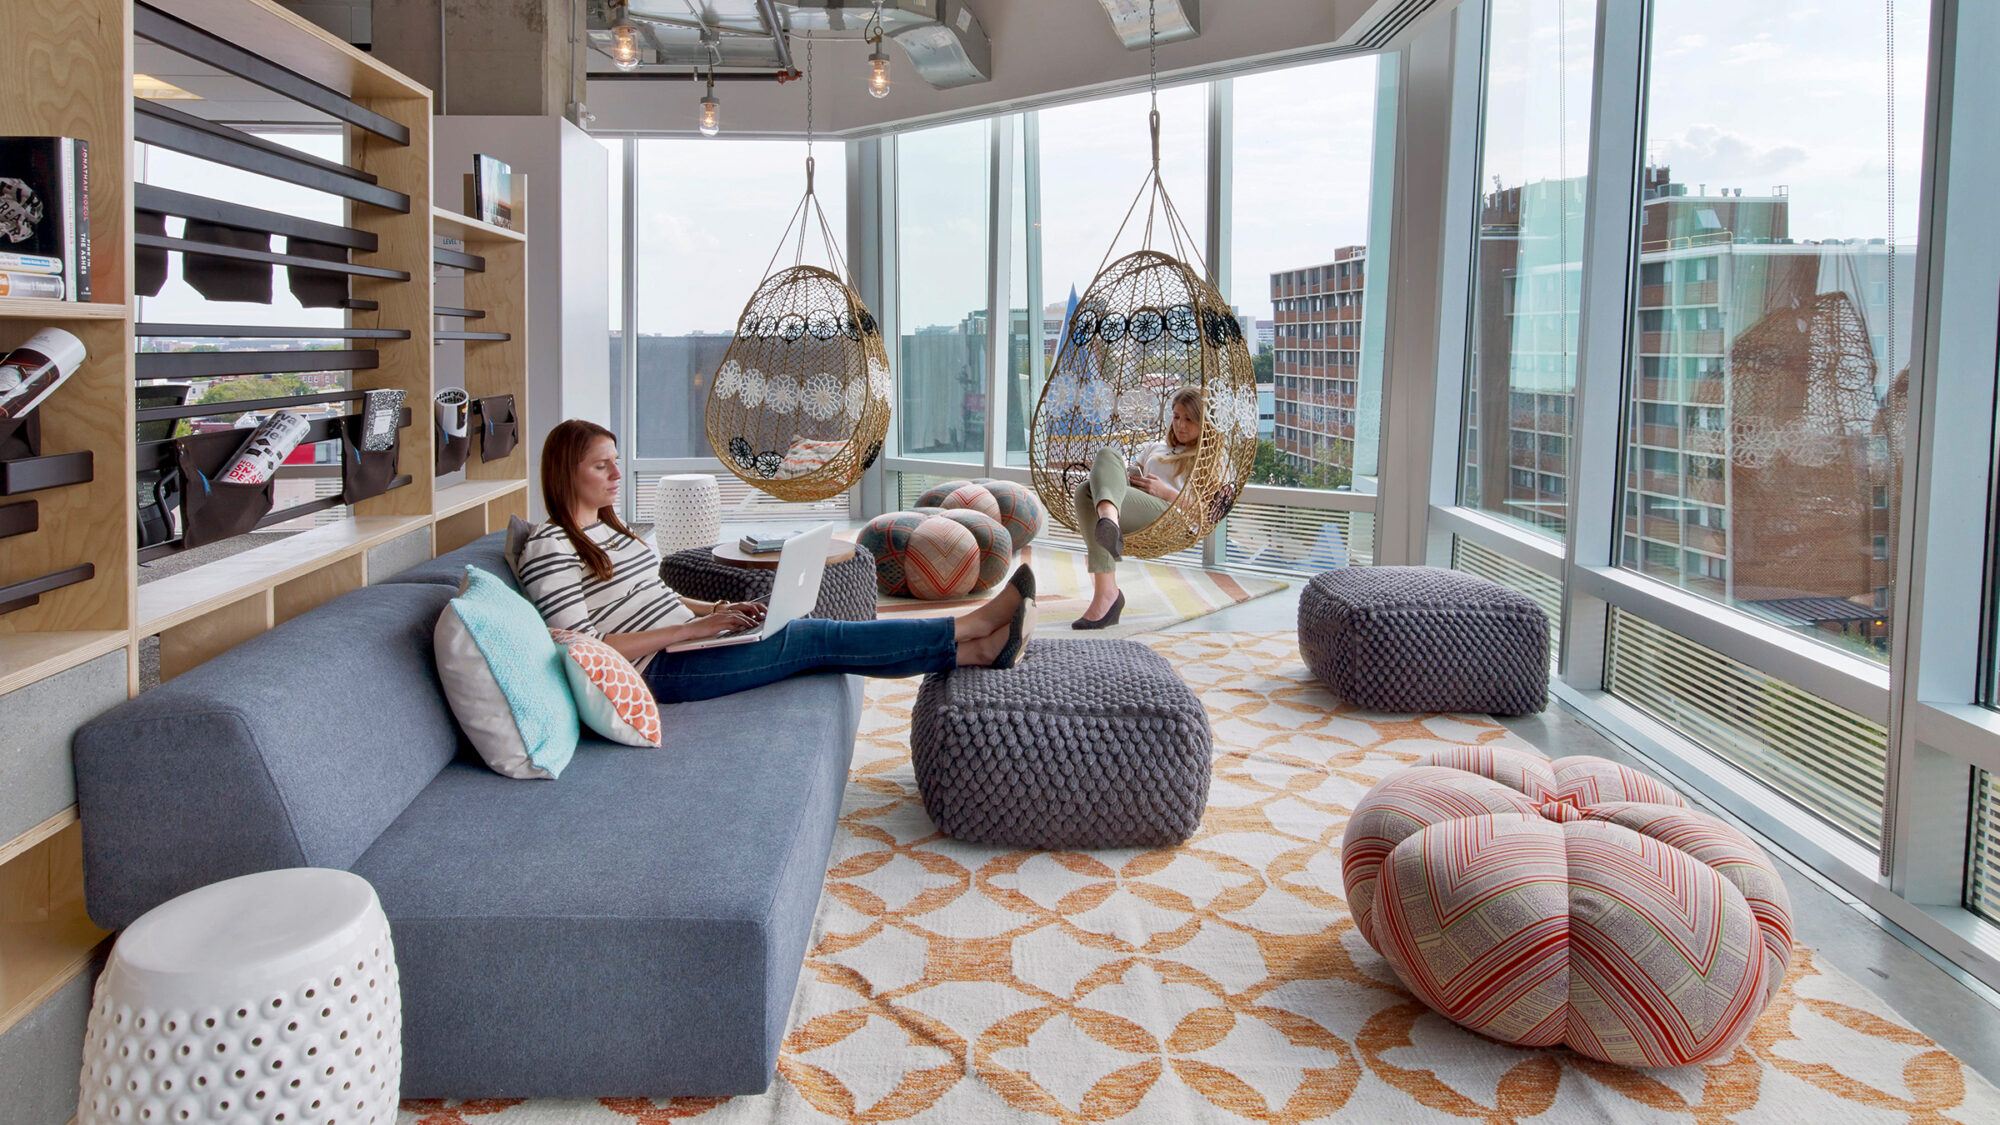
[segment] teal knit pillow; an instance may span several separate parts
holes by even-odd
[[[579,740],[579,718],[565,672],[563,655],[535,606],[497,577],[468,565],[458,594],[441,614],[434,636],[434,650],[447,699],[463,730],[488,766],[508,777],[554,779],[571,760]]]

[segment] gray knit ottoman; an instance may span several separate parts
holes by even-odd
[[[696,547],[674,553],[661,560],[660,579],[679,594],[705,601],[755,601],[770,597],[776,570],[734,566],[716,561],[709,547]],[[874,620],[877,615],[876,566],[867,550],[857,545],[853,558],[826,568],[814,610],[806,616],[833,620],[854,621]]]
[[[912,757],[925,808],[941,832],[974,843],[1045,849],[1080,849],[1171,846],[1188,838],[1198,827],[1210,787],[1212,735],[1204,707],[1165,659],[1142,644],[1127,639],[1031,640],[1018,666],[1009,670],[962,668],[926,676],[913,709]]]
[[[1367,710],[1402,713],[1461,712],[1518,715],[1544,710],[1549,676],[1548,629],[1544,613],[1529,596],[1472,575],[1434,567],[1343,567],[1312,578],[1299,602],[1298,630],[1301,652],[1312,673],[1339,697]]]

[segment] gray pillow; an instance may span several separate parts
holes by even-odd
[[[537,527],[517,516],[510,516],[508,528],[503,550],[505,559],[518,580],[519,576],[519,558],[527,540]]]

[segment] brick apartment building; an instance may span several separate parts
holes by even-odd
[[[1273,308],[1273,438],[1277,450],[1301,469],[1352,468],[1363,309],[1366,251],[1362,245],[1339,248],[1332,262],[1270,274]]]
[[[1889,295],[1890,248],[1878,241],[1797,242],[1789,235],[1790,201],[1783,188],[1758,196],[1675,183],[1666,167],[1645,171],[1636,318],[1636,367],[1628,381],[1625,501],[1621,540],[1623,563],[1653,577],[1747,607],[1785,625],[1886,645],[1901,434],[1900,397],[1892,385],[1907,362],[1908,286]],[[1543,182],[1489,194],[1481,223],[1480,299],[1467,406],[1464,501],[1557,530],[1563,525],[1576,359],[1570,346],[1578,305],[1580,231],[1522,222],[1524,198],[1528,215],[1580,214],[1553,193],[1582,190],[1573,183]],[[1898,276],[1910,278],[1914,254],[1895,251]]]

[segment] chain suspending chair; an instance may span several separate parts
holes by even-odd
[[[1074,496],[1102,448],[1117,447],[1130,465],[1139,446],[1165,438],[1173,395],[1185,385],[1200,389],[1204,405],[1202,437],[1177,499],[1152,525],[1124,534],[1123,553],[1153,559],[1192,546],[1208,535],[1234,505],[1253,466],[1258,428],[1257,390],[1252,362],[1239,322],[1206,273],[1189,232],[1160,180],[1157,80],[1150,114],[1152,165],[1104,255],[1107,262],[1143,200],[1147,205],[1141,249],[1100,266],[1067,324],[1028,435],[1033,484],[1049,512],[1080,535],[1090,532],[1076,523]],[[1172,246],[1172,254],[1153,248],[1156,224]]]
[[[892,381],[878,323],[856,292],[814,191],[814,162],[811,156],[811,39],[807,39],[808,148],[805,191],[758,286],[739,317],[735,337],[712,378],[705,413],[707,437],[716,456],[740,479],[780,499],[797,502],[824,500],[849,489],[881,453],[891,414]],[[804,264],[807,233],[816,223],[830,268]],[[786,245],[794,247],[794,264],[772,272]]]

